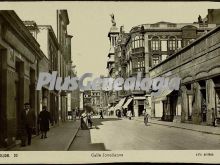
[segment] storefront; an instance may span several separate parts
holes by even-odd
[[[181,112],[181,98],[179,94],[179,91],[175,91],[167,89],[166,89],[156,95],[152,96],[152,100],[154,115],[154,117],[159,118],[166,121],[173,121],[173,120],[178,118],[178,120],[180,120]]]
[[[1,37],[0,44],[0,54],[1,58],[0,63],[1,90],[0,109],[0,115],[1,119],[0,124],[0,147],[6,147],[15,144],[16,140],[20,140],[21,130],[21,125],[20,116],[26,102],[30,103],[32,109],[37,115],[37,94],[36,90],[37,72],[37,65],[40,60],[44,56],[41,50],[40,51],[40,46],[27,29],[23,23],[19,18],[14,11],[0,11],[0,33]]]
[[[135,116],[139,116],[143,115],[143,111],[145,110],[145,103],[146,97],[144,96],[134,96],[133,99],[134,115]]]

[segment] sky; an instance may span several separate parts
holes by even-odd
[[[72,42],[72,59],[74,64],[76,65],[78,76],[80,76],[85,73],[92,73],[96,76],[103,75],[107,75],[106,64],[107,66],[107,57],[110,46],[109,40],[107,36],[111,26],[111,21],[110,14],[114,13],[118,29],[122,25],[124,25],[125,31],[129,32],[132,27],[142,24],[149,23],[155,23],[160,21],[164,21],[176,23],[191,23],[197,20],[199,14],[204,18],[207,14],[207,10],[220,8],[220,2],[108,2],[104,2],[0,2],[0,10],[14,10],[22,20],[35,20],[38,25],[52,25],[56,35],[56,9],[67,9],[69,17],[70,23],[68,26],[68,34],[73,35]]]

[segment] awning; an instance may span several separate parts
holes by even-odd
[[[174,90],[167,89],[165,89],[162,91],[157,95],[152,97],[152,101],[155,101],[153,102],[158,101],[162,101],[167,99],[167,96]]]
[[[122,98],[119,102],[115,107],[115,109],[121,109],[121,108],[124,103],[126,98]]]
[[[130,104],[133,99],[134,98],[129,98],[125,104],[124,103],[123,108],[127,108],[129,104]]]

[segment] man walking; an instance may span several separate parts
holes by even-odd
[[[41,137],[41,139],[46,138],[47,138],[47,131],[49,131],[49,125],[50,121],[52,124],[51,119],[50,112],[47,111],[47,107],[45,106],[43,106],[43,110],[40,112],[38,120],[40,125]]]
[[[30,105],[29,103],[25,103],[24,105],[24,109],[21,114],[21,125],[22,133],[21,142],[21,146],[26,146],[26,141],[28,138],[28,145],[31,145],[31,141],[33,129],[35,128],[35,124],[36,118],[34,111],[31,110]]]
[[[100,111],[100,119],[104,119],[103,115],[103,111],[101,109]]]

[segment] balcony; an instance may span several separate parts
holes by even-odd
[[[145,67],[140,67],[142,68],[134,68],[133,67],[131,76],[137,76],[138,72],[141,72],[142,73],[141,76],[143,79],[145,76]]]
[[[145,51],[144,47],[141,47],[137,48],[133,48],[132,50],[132,54],[135,53],[141,53]]]

